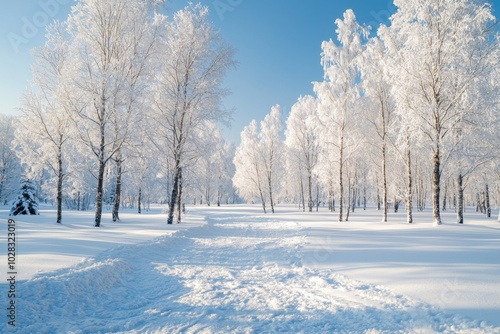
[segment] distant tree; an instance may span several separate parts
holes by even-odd
[[[387,222],[388,204],[388,188],[387,155],[389,150],[390,134],[391,128],[394,124],[395,114],[394,100],[391,94],[391,90],[392,86],[386,70],[388,65],[384,55],[384,46],[378,38],[372,38],[361,59],[360,66],[362,77],[362,85],[367,97],[370,97],[372,103],[377,106],[378,112],[368,115],[368,120],[374,128],[376,133],[376,142],[372,144],[375,145],[380,149],[380,154],[377,163],[380,167],[380,171],[382,179],[382,184],[383,222]]]
[[[350,133],[355,125],[354,111],[360,95],[358,62],[363,50],[363,40],[367,38],[369,32],[357,23],[353,10],[347,10],[344,14],[343,20],[336,19],[338,46],[333,40],[322,42],[322,62],[324,69],[324,81],[314,83],[314,90],[318,97],[319,111],[319,119],[325,132],[325,138],[337,137],[335,141],[322,141],[328,147],[324,149],[327,154],[333,154],[335,149],[338,168],[339,204],[339,221],[343,221],[344,189],[345,170],[347,159],[346,148]]]
[[[271,108],[271,112],[267,115],[261,123],[261,128],[259,146],[259,151],[261,155],[261,161],[265,177],[267,190],[268,194],[272,213],[275,213],[275,204],[276,196],[279,192],[283,177],[283,170],[284,166],[283,159],[284,155],[283,146],[283,142],[280,136],[282,126],[280,116],[281,118],[281,108],[277,105]]]
[[[286,165],[290,168],[298,169],[291,175],[298,175],[299,179],[294,179],[293,182],[300,182],[299,186],[302,198],[304,198],[304,192],[303,179],[306,179],[307,191],[307,206],[310,213],[313,207],[313,172],[317,164],[318,160],[319,151],[317,115],[317,103],[314,97],[309,95],[300,98],[292,107],[291,111],[286,123],[285,140],[285,144],[287,148],[287,159],[292,160]]]
[[[15,126],[17,122],[17,118],[13,116],[9,116],[0,114],[0,204],[7,201],[10,197],[15,189],[18,185],[19,174],[21,170],[19,160],[14,149],[12,147],[15,131]]]
[[[231,172],[231,160],[235,156],[231,146],[224,140],[220,131],[215,123],[210,122],[206,125],[207,131],[199,132],[196,147],[198,152],[196,162],[192,168],[193,180],[192,182],[197,191],[194,196],[200,196],[200,202],[204,197],[204,203],[209,206],[215,203],[220,206],[223,197],[228,192],[228,183],[233,175]]]
[[[240,144],[236,149],[234,160],[234,164],[236,169],[232,180],[239,196],[249,202],[259,199],[261,203],[264,212],[266,213],[266,181],[261,159],[261,154],[259,151],[259,136],[257,123],[254,119],[249,125],[245,127],[241,133],[241,140]]]
[[[11,210],[9,214],[10,216],[25,215],[39,215],[38,206],[38,202],[35,195],[35,190],[32,184],[29,180],[25,180],[22,184],[20,191],[20,193],[17,198],[13,203]]]

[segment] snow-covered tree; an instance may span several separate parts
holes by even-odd
[[[288,178],[294,178],[289,181],[295,183],[299,182],[299,186],[301,198],[304,198],[304,182],[307,186],[307,206],[310,213],[313,208],[313,184],[314,170],[318,162],[319,148],[317,116],[317,103],[314,97],[308,95],[300,98],[292,107],[286,123],[285,140],[285,144],[287,148],[287,154]],[[305,209],[305,200],[302,201]]]
[[[394,85],[399,91],[397,99],[399,104],[405,104],[401,108],[412,114],[412,122],[417,124],[422,135],[431,145],[433,169],[432,195],[434,224],[441,224],[440,206],[441,180],[445,161],[452,152],[452,139],[451,131],[463,118],[465,110],[458,105],[463,96],[470,90],[472,84],[481,76],[491,70],[490,54],[498,45],[490,25],[494,21],[491,5],[472,0],[394,0],[398,10],[391,18],[391,27],[381,26],[379,33],[387,49],[387,53],[394,61],[398,72],[392,76]]]
[[[254,119],[249,125],[245,127],[241,133],[241,140],[240,144],[236,149],[234,160],[234,164],[236,169],[232,180],[239,196],[249,202],[252,202],[258,199],[261,203],[264,211],[266,214],[266,186],[265,173],[261,161],[261,154],[259,150],[259,132],[257,127],[257,123]]]
[[[199,133],[196,146],[199,153],[192,171],[193,177],[193,186],[196,190],[195,197],[200,197],[200,203],[203,202],[209,206],[215,203],[220,206],[223,196],[228,194],[228,186],[232,185],[230,181],[233,175],[231,166],[234,153],[230,145],[224,140],[220,131],[215,123],[210,122],[204,131]]]
[[[20,169],[21,171],[19,160],[14,149],[12,147],[12,142],[14,137],[16,125],[18,121],[17,117],[0,114],[0,203],[5,202],[10,198],[13,192],[17,188],[18,184]]]
[[[20,193],[17,198],[13,203],[9,214],[10,216],[25,215],[39,215],[38,206],[38,202],[35,195],[35,190],[30,180],[25,180],[22,184],[20,191]]]
[[[376,136],[376,143],[371,143],[379,147],[380,153],[380,158],[379,162],[382,184],[383,222],[387,222],[388,204],[388,189],[387,156],[390,142],[389,135],[395,121],[394,102],[391,93],[391,83],[386,71],[388,64],[384,56],[384,47],[381,41],[377,38],[372,38],[369,43],[360,62],[360,67],[362,74],[362,84],[365,95],[371,99],[370,103],[377,106],[376,112],[368,114],[367,118],[375,130]]]
[[[75,121],[74,130],[78,134],[80,142],[84,144],[97,161],[97,169],[94,173],[97,180],[95,226],[100,227],[104,192],[106,164],[113,159],[118,163],[118,175],[122,176],[119,168],[123,158],[120,154],[137,119],[139,95],[145,85],[141,80],[147,58],[150,52],[152,42],[149,35],[151,29],[155,31],[156,27],[148,17],[152,2],[145,0],[119,0],[110,2],[95,0],[81,0],[73,9],[68,19],[68,32],[71,42],[70,51],[72,55],[70,70],[66,74],[70,83],[68,90],[71,102],[71,114]],[[115,219],[119,218],[115,209]]]
[[[281,107],[277,105],[272,107],[271,112],[267,115],[261,123],[261,128],[259,146],[259,151],[261,155],[261,161],[266,183],[272,213],[275,213],[275,203],[278,192],[279,193],[282,182],[284,164],[282,159],[284,158],[283,143],[280,134],[282,126],[281,119]]]
[[[64,76],[69,56],[68,44],[65,35],[65,23],[56,22],[47,28],[46,41],[45,45],[34,50],[33,54],[35,61],[33,68],[33,79],[31,89],[25,93],[21,107],[20,125],[16,132],[16,144],[19,148],[18,155],[25,166],[30,170],[28,175],[34,175],[44,170],[48,171],[55,179],[55,188],[52,192],[56,197],[57,215],[56,222],[62,224],[63,184],[67,167],[64,160],[67,149],[67,143],[70,138],[70,121],[68,117],[67,108],[64,91]]]
[[[172,165],[173,181],[169,203],[168,224],[173,224],[175,208],[178,207],[178,223],[181,219],[182,177],[183,169],[187,167],[192,158],[194,136],[195,129],[202,129],[206,121],[218,121],[225,120],[228,115],[221,107],[221,98],[227,93],[221,86],[223,77],[228,69],[234,65],[232,49],[224,44],[218,32],[213,28],[208,19],[208,8],[199,4],[190,5],[175,14],[172,21],[164,21],[164,31],[159,40],[162,56],[158,59],[154,101],[154,110],[151,117],[155,125],[156,139],[156,147],[161,148],[161,155],[168,155]]]
[[[261,122],[260,132],[255,120],[245,127],[241,134],[241,142],[237,149],[235,154],[234,163],[236,170],[233,179],[233,183],[239,195],[244,199],[248,201],[260,200],[263,207],[264,212],[267,212],[266,208],[266,204],[268,197],[271,208],[271,212],[275,212],[275,204],[276,197],[280,192],[280,188],[282,184],[284,167],[284,145],[280,135],[281,128],[280,107],[277,105],[272,107],[271,111]]]
[[[336,148],[336,158],[338,166],[339,208],[339,221],[343,221],[344,189],[344,183],[346,160],[346,147],[349,134],[355,124],[354,110],[360,96],[358,62],[363,50],[363,40],[367,38],[368,31],[357,23],[353,10],[347,10],[344,14],[344,19],[336,19],[338,46],[333,40],[322,42],[322,64],[324,68],[324,81],[314,83],[314,90],[318,97],[318,109],[319,119],[323,127],[323,131],[326,147],[324,152],[331,155]],[[337,137],[334,141],[328,140]]]

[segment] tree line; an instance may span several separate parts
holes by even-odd
[[[500,202],[499,125],[499,40],[496,21],[490,4],[474,0],[394,0],[397,10],[390,20],[391,24],[372,28],[358,23],[352,9],[336,22],[336,39],[322,42],[321,62],[325,79],[313,83],[314,95],[300,96],[282,123],[283,112],[277,104],[261,122],[253,121],[241,132],[241,144],[236,148],[223,139],[218,125],[229,122],[231,111],[224,108],[221,100],[229,93],[222,85],[224,75],[235,64],[233,51],[209,22],[207,6],[191,4],[168,19],[154,0],[80,0],[65,21],[57,21],[48,27],[45,45],[34,50],[33,79],[22,100],[20,117],[2,116],[0,136],[0,201],[12,197],[21,176],[34,180],[40,197],[56,201],[58,223],[62,223],[62,207],[84,211],[95,206],[95,226],[100,226],[103,207],[108,206],[115,221],[119,220],[119,208],[125,206],[136,207],[139,212],[153,202],[168,203],[167,223],[180,222],[184,203],[216,204],[233,203],[240,198],[261,205],[264,212],[274,212],[278,203],[297,203],[302,210],[312,211],[325,204],[343,222],[357,208],[374,204],[380,209],[383,221],[387,221],[389,210],[406,206],[408,224],[413,222],[413,209],[422,210],[432,203],[434,224],[441,224],[441,211],[455,208],[458,223],[463,223],[464,204],[475,204],[477,210],[489,215],[492,206]]]
[[[468,188],[471,195],[468,203],[476,203],[477,209],[491,216],[492,192],[498,206],[500,195],[500,163],[499,67],[500,53],[497,23],[490,3],[470,0],[394,0],[397,10],[390,20],[390,26],[382,25],[375,31],[357,22],[354,12],[349,9],[336,23],[336,40],[323,41],[321,59],[324,70],[324,81],[312,83],[315,96],[301,96],[293,106],[286,120],[285,139],[280,138],[279,108],[275,107],[263,121],[259,130],[255,120],[243,130],[235,158],[236,172],[233,181],[240,195],[248,201],[260,201],[265,212],[267,203],[273,208],[279,193],[282,200],[298,203],[303,209],[311,211],[321,203],[327,203],[331,211],[338,211],[338,221],[347,220],[356,207],[365,206],[370,197],[382,212],[382,221],[386,222],[390,205],[397,211],[402,203],[406,206],[408,224],[413,222],[413,207],[423,210],[428,203],[432,203],[434,225],[441,225],[441,211],[453,206],[457,213],[457,222],[462,224],[465,200],[464,191]]]
[[[231,114],[220,103],[227,92],[222,86],[223,76],[234,64],[232,48],[226,44],[208,20],[208,8],[199,4],[190,4],[169,18],[160,12],[164,9],[156,0],[119,0],[113,1],[81,0],[74,6],[66,21],[56,21],[47,28],[45,45],[34,50],[33,79],[21,102],[21,116],[15,120],[14,146],[27,177],[37,180],[46,196],[55,199],[57,207],[57,223],[62,223],[62,205],[84,209],[95,204],[95,226],[100,227],[103,206],[110,206],[114,222],[119,220],[119,209],[127,195],[141,211],[141,204],[152,201],[168,203],[168,225],[181,220],[182,202],[190,188],[189,194],[200,194],[207,203],[234,196],[230,182],[231,165],[227,164],[233,149],[222,137],[217,123],[226,122]]]

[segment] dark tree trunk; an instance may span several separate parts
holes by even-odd
[[[478,193],[476,193],[476,212],[480,212],[482,208],[481,205],[480,194]]]
[[[486,209],[486,213],[488,218],[491,218],[491,209],[490,202],[489,189],[488,184],[486,184],[485,189],[485,195]]]
[[[62,222],[62,199],[63,201],[62,194],[63,180],[64,176],[63,171],[62,150],[62,147],[63,146],[59,145],[58,150],[57,162],[58,166],[57,183],[57,194],[56,198],[57,202],[57,218],[56,222],[59,224],[63,223]]]
[[[105,163],[102,158],[101,160],[100,158],[98,169],[98,179],[97,188],[96,201],[95,222],[95,227],[100,227],[101,223],[102,214],[103,200],[103,189],[104,179]]]
[[[366,179],[364,180],[363,193],[363,210],[365,210],[366,212],[367,206],[367,201],[366,184]]]
[[[440,209],[440,154],[439,147],[437,147],[433,159],[434,166],[433,171],[433,217],[435,225],[441,225],[442,221],[441,222]]]
[[[457,221],[460,225],[464,223],[464,208],[463,187],[463,177],[461,173],[460,173],[458,177],[458,181],[457,188],[458,196],[457,203],[458,201]]]
[[[313,207],[312,192],[312,176],[310,172],[309,171],[308,180],[308,206],[309,212],[312,212]]]
[[[179,165],[181,161],[177,160],[176,165],[173,183],[171,197],[169,203],[169,211],[167,220],[167,224],[173,224],[175,210],[175,206],[177,201],[179,182],[180,173],[181,169]]]
[[[445,183],[445,187],[443,197],[443,202],[442,211],[446,211],[447,207],[448,184],[448,179]]]
[[[260,194],[261,202],[263,209],[264,213],[267,214],[266,207],[265,199],[264,197],[261,189],[259,189]]]
[[[316,187],[316,212],[319,212],[320,200],[320,194],[319,185],[317,182]]]
[[[381,209],[381,204],[380,189],[379,184],[377,179],[377,210],[380,211]]]
[[[407,196],[406,200],[407,216],[407,223],[411,224],[413,223],[412,208],[412,185],[413,183],[411,165],[411,157],[410,138],[408,133],[407,136],[407,145],[406,149],[407,163]]]
[[[103,123],[100,127],[100,141],[99,154],[98,175],[97,179],[96,200],[95,222],[94,227],[100,227],[101,223],[103,202],[103,197],[104,175],[106,162],[104,157],[105,153],[105,127]],[[103,100],[103,104],[102,108],[104,108],[104,98]]]
[[[121,157],[119,156],[116,161],[116,183],[115,188],[114,201],[112,213],[112,218],[113,222],[119,221],[119,212],[121,197],[122,175],[123,174],[122,163]]]
[[[178,186],[179,188],[177,200],[177,212],[178,214],[177,219],[177,223],[180,224],[182,220],[182,201],[183,183],[182,172],[182,168],[180,168],[179,173],[179,179]]]
[[[138,213],[141,214],[141,202],[142,190],[143,189],[139,188],[138,197]]]
[[[301,208],[302,205],[302,209],[304,213],[305,211],[305,202],[304,189],[302,177],[300,179],[300,190],[299,207],[299,211]]]
[[[269,192],[270,200],[270,204],[272,213],[274,214],[275,212],[274,206],[275,206],[273,199],[272,179],[272,172],[269,172],[268,179]]]

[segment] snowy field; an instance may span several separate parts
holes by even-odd
[[[452,212],[443,214],[445,225],[433,228],[429,213],[415,213],[416,224],[408,227],[403,213],[389,215],[390,223],[381,223],[379,211],[358,211],[349,222],[336,223],[336,217],[322,208],[319,213],[302,213],[291,207],[279,207],[276,215],[263,215],[258,206],[232,206],[219,208],[190,208],[184,224],[167,226],[160,207],[141,215],[125,212],[120,223],[112,223],[109,214],[105,214],[102,228],[92,228],[93,213],[64,212],[64,226],[56,226],[54,210],[42,210],[41,216],[16,218],[18,280],[16,284],[17,326],[15,332],[7,325],[6,316],[0,324],[0,333],[271,333],[275,332],[338,333],[500,333],[500,222],[470,213],[466,214],[466,225],[455,225]],[[7,236],[8,209],[0,206],[0,230]],[[7,271],[6,246],[1,251],[0,264],[5,277]],[[2,309],[7,308],[7,283],[1,283]]]

